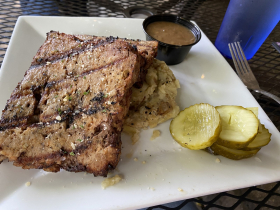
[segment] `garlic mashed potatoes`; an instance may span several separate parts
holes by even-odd
[[[132,95],[130,107],[127,117],[125,121],[123,131],[131,136],[133,143],[136,143],[139,139],[141,129],[145,129],[152,128],[156,127],[157,125],[177,116],[180,110],[175,100],[177,95],[177,90],[180,86],[179,81],[175,77],[165,62],[154,59],[154,61],[150,68],[149,68],[146,76],[146,80],[143,85],[142,88],[138,89],[133,87],[132,91]]]

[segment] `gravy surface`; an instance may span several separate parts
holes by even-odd
[[[193,33],[187,28],[179,24],[171,22],[163,21],[157,21],[159,22],[154,22],[148,25],[146,31],[149,35],[158,40],[165,43],[175,45],[188,45],[193,43],[197,40],[196,39]]]

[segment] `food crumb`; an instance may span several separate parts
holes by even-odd
[[[31,182],[27,182],[26,181],[25,186],[27,186],[27,187],[31,185]]]
[[[220,163],[222,161],[218,158],[216,158],[215,162],[218,163]]]
[[[155,191],[155,188],[149,188],[153,191]]]
[[[138,158],[134,158],[134,161],[138,161]]]
[[[71,146],[74,151],[75,149],[75,143],[74,145],[71,141]]]
[[[60,118],[62,117],[58,116],[57,115],[56,120],[60,120],[59,121],[62,119]]]
[[[146,161],[142,161],[142,164],[146,164]]]
[[[154,140],[156,138],[160,136],[161,132],[158,130],[154,130],[152,135],[150,139],[150,140]]]
[[[122,180],[122,177],[120,175],[116,175],[113,177],[104,179],[101,184],[102,188],[104,189],[110,186],[112,186],[116,184]]]
[[[184,190],[182,188],[178,188],[178,191],[183,192]]]

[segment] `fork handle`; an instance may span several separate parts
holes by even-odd
[[[260,89],[258,90],[254,90],[255,92],[260,93],[269,97],[273,99],[280,104],[280,98],[266,91]]]

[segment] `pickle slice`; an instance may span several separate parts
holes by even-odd
[[[212,106],[208,104],[202,104],[196,104],[187,108],[179,113],[172,121],[170,125],[170,132],[173,138],[182,146],[190,149],[195,150],[203,149],[212,145],[217,139],[220,133],[221,129],[221,120],[219,114],[216,109]]]
[[[247,107],[246,109],[250,110],[254,113],[257,118],[258,118],[258,107]],[[259,124],[258,131],[261,131],[262,127],[260,122],[259,120]]]
[[[258,107],[248,107],[245,109],[247,109],[253,112],[258,119]]]
[[[258,132],[259,121],[255,114],[251,111],[247,109],[240,106],[218,106],[216,108],[220,115],[222,122],[222,130],[216,143],[223,146],[234,149],[240,149],[244,148],[254,139]]]
[[[210,147],[214,152],[214,153],[225,157],[234,160],[238,160],[251,157],[255,155],[261,149],[259,148],[255,149],[246,151],[245,150],[241,150],[233,149],[222,146],[215,143]]]
[[[246,147],[245,146],[244,150],[253,150],[259,148],[260,148],[266,145],[270,142],[271,138],[271,133],[269,133],[269,130],[265,128],[265,127],[262,123],[261,126],[261,132],[260,129],[258,133],[252,142]]]

